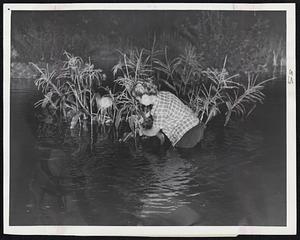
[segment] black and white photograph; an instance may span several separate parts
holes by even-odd
[[[4,81],[4,229],[7,234],[179,236],[258,234],[296,234],[296,187],[295,12],[295,4],[116,4],[4,4]]]

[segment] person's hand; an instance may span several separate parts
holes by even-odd
[[[136,130],[139,135],[139,136],[143,136],[144,135],[142,127],[141,126],[136,129]]]
[[[144,122],[144,118],[142,117],[141,116],[138,120],[139,124],[142,124]]]
[[[139,126],[141,126],[142,123],[143,125],[144,119],[142,115],[141,115],[137,115],[137,121]]]

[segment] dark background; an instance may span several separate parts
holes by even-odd
[[[93,63],[103,69],[110,70],[113,65],[117,63],[119,56],[118,50],[125,51],[135,48],[143,48],[150,49],[155,41],[155,48],[160,50],[167,47],[170,56],[177,56],[182,53],[188,44],[196,47],[198,53],[203,54],[204,58],[203,64],[207,67],[220,68],[226,55],[228,57],[227,68],[233,72],[260,71],[259,65],[267,65],[266,71],[272,72],[274,66],[273,59],[274,52],[278,55],[277,64],[283,59],[281,64],[285,64],[285,12],[255,11],[148,11],[144,10],[136,11],[120,11],[103,10],[99,11],[12,11],[12,62],[28,63],[29,61],[37,63],[42,62],[53,63],[63,59],[63,54],[65,50],[84,59],[90,58]]]

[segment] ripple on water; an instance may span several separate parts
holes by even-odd
[[[53,138],[40,138],[44,145],[48,145],[49,151],[59,148],[65,154],[67,159],[65,167],[60,171],[59,164],[50,166],[50,170],[62,175],[61,185],[68,190],[65,194],[66,202],[66,211],[62,216],[59,210],[52,208],[39,213],[45,215],[44,222],[54,223],[59,218],[60,222],[99,225],[120,225],[125,224],[163,225],[167,224],[180,225],[200,224],[204,225],[217,224],[236,224],[247,215],[253,223],[263,214],[259,214],[260,208],[255,203],[262,206],[275,206],[283,213],[285,187],[278,179],[284,179],[285,173],[283,154],[283,136],[274,134],[268,137],[262,127],[253,126],[250,128],[244,123],[233,122],[224,128],[213,125],[208,126],[205,136],[201,146],[186,152],[170,149],[166,151],[148,151],[139,146],[137,148],[132,144],[122,144],[113,141],[105,136],[99,137],[92,149],[89,143],[89,134],[79,136],[68,131],[64,135]],[[14,106],[13,111],[14,120],[13,124],[15,137],[26,143],[26,137],[19,133],[27,133],[29,127],[24,114],[32,107],[24,108],[24,94],[15,93],[13,101]],[[20,171],[14,174],[30,183],[28,176],[32,176],[35,168],[27,163],[22,165],[27,169],[26,174]],[[46,160],[55,156],[57,161],[60,154],[46,154],[42,148],[36,148],[35,152],[41,158],[36,161]],[[20,157],[25,151],[20,144],[16,147]],[[272,223],[272,213],[268,212],[268,223]],[[17,187],[25,188],[18,183],[13,184]],[[51,219],[47,219],[50,211],[52,215]],[[38,218],[36,218],[33,223],[38,224]],[[16,191],[14,198],[19,199]],[[19,157],[11,161],[20,161]],[[34,206],[29,202],[27,206]],[[15,206],[20,203],[16,200]],[[28,199],[30,194],[28,189]],[[34,157],[27,155],[28,158]]]

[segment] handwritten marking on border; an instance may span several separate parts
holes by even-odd
[[[288,77],[288,84],[294,84],[294,79],[293,81],[294,77],[293,72],[290,68],[289,70]]]

